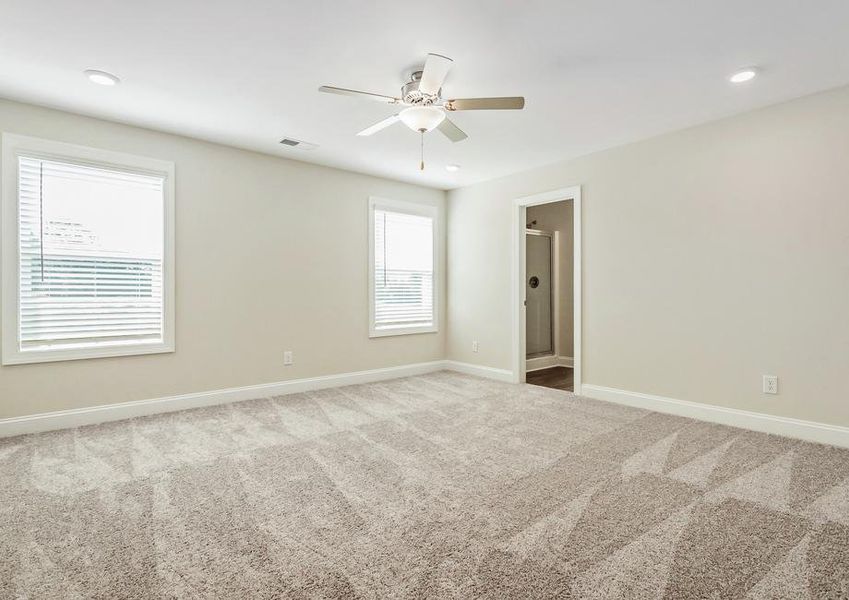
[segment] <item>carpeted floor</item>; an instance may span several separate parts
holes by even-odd
[[[849,452],[585,399],[547,388],[499,383],[443,371],[425,376],[247,402],[0,441],[0,598],[620,598],[849,598]]]

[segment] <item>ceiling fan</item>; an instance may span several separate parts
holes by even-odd
[[[523,109],[525,101],[523,97],[507,97],[446,99],[442,98],[442,86],[453,62],[451,58],[431,53],[427,57],[423,68],[412,73],[408,82],[402,86],[400,96],[396,97],[373,93],[329,86],[318,87],[321,92],[360,97],[388,104],[405,106],[404,109],[360,131],[357,136],[369,136],[390,126],[399,121],[422,135],[422,153],[424,133],[437,129],[453,142],[459,142],[469,137],[446,116],[446,112],[470,110],[496,110]],[[419,168],[424,169],[423,155]]]

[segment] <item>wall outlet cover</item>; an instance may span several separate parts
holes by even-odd
[[[778,377],[773,375],[763,375],[763,393],[768,394],[778,394]]]

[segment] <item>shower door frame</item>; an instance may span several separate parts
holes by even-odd
[[[574,393],[581,394],[582,388],[582,236],[581,186],[573,186],[515,199],[512,208],[512,378],[513,383],[524,383],[526,379],[526,312],[525,297],[526,275],[526,208],[531,206],[571,200],[573,204],[573,355]],[[560,322],[568,316],[561,314]]]
[[[550,321],[549,333],[550,341],[551,355],[556,357],[559,353],[558,341],[559,337],[556,333],[560,328],[559,309],[557,296],[557,292],[559,285],[559,258],[555,249],[559,247],[558,231],[551,231],[526,228],[525,235],[532,235],[549,238],[549,275],[550,299],[549,303]],[[527,272],[524,277],[527,279]]]

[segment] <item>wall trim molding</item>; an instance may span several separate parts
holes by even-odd
[[[0,419],[0,438],[77,427],[138,417],[268,397],[419,375],[444,370],[449,370],[504,381],[511,381],[512,371],[445,360],[437,360],[428,362],[269,383],[228,388],[148,399]]]
[[[282,395],[423,374],[446,369],[445,361],[438,360],[429,362],[376,369],[229,388],[111,404],[0,419],[0,438],[31,433],[76,427],[143,416],[222,404],[266,397]]]
[[[849,427],[840,426],[718,406],[717,406],[584,383],[582,387],[583,395],[591,398],[720,424],[819,443],[849,448]]]
[[[443,361],[443,368],[466,374],[473,375],[509,383],[513,381],[513,372],[510,370],[484,366],[450,360]]]
[[[526,372],[530,372],[557,366],[566,367],[573,367],[573,357],[559,356],[552,355],[528,359],[526,361]]]
[[[0,419],[0,438],[81,426],[254,399],[425,374],[445,369],[504,382],[512,382],[512,370],[484,366],[450,360],[437,360],[428,362],[269,383],[229,388],[164,397]],[[736,427],[820,443],[849,448],[849,427],[828,424],[711,405],[584,383],[581,392],[589,398]]]

